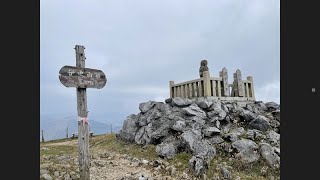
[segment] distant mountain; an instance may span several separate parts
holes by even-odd
[[[64,138],[66,137],[66,130],[68,127],[68,137],[71,137],[73,132],[78,132],[78,127],[77,116],[63,115],[58,114],[60,115],[55,114],[57,115],[40,115],[40,141],[41,139],[41,130],[45,131],[44,132],[44,139],[45,141]],[[91,132],[94,132],[94,134],[101,134],[110,133],[111,129],[111,124],[112,124],[112,131],[115,132],[119,131],[122,127],[121,125],[100,122],[93,119],[89,119],[90,129]]]

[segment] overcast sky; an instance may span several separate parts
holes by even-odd
[[[207,59],[211,76],[218,77],[220,70],[224,67],[228,68],[230,84],[232,80],[232,75],[237,69],[241,69],[243,80],[249,75],[253,76],[257,100],[280,102],[280,0],[206,0],[197,1],[191,0],[132,0],[92,0],[88,1],[80,0],[41,0],[40,19],[40,99],[40,114],[76,114],[76,88],[67,88],[60,83],[58,76],[60,68],[65,65],[75,66],[75,45],[85,45],[86,67],[101,69],[107,75],[107,85],[102,89],[87,89],[89,117],[101,114],[115,121],[123,121],[125,117],[133,113],[137,113],[139,103],[150,100],[162,101],[169,97],[169,81],[181,82],[198,78],[201,59]]]

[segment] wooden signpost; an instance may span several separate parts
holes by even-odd
[[[60,81],[64,86],[69,87],[75,87],[77,94],[77,101],[78,123],[78,138],[79,162],[80,176],[80,180],[90,180],[90,173],[89,150],[89,130],[87,116],[88,118],[87,103],[86,88],[95,88],[100,89],[104,87],[107,81],[105,74],[100,70],[85,68],[85,59],[84,46],[77,45],[75,46],[76,56],[76,67],[72,66],[65,66],[60,69],[59,73],[60,73],[59,77]]]

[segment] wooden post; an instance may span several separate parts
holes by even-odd
[[[210,81],[210,75],[209,71],[204,71],[203,74],[203,78],[204,90],[203,88],[204,92],[204,97],[211,96],[211,92]]]
[[[254,89],[253,77],[252,76],[248,76],[247,79],[247,80],[251,82],[251,88],[250,86],[249,90],[251,93],[254,100],[255,100],[255,96]]]
[[[66,138],[68,138],[68,126],[66,129]]]
[[[42,129],[42,142],[44,142],[44,138],[43,131]]]
[[[81,121],[78,121],[78,129],[79,159],[80,176],[80,180],[89,180],[90,178],[90,172],[89,167],[90,169],[89,156],[89,138],[88,127],[88,123],[86,123],[82,120],[81,119],[86,118],[87,118],[88,113],[87,108],[87,103],[86,88],[78,88],[76,89],[77,95],[77,107],[78,115]],[[76,53],[76,67],[85,68],[85,59],[84,46],[82,46],[76,45],[75,49]]]
[[[112,123],[111,126],[111,135],[113,133],[112,130]]]
[[[169,85],[170,91],[169,91],[170,93],[170,97],[173,98],[173,94],[174,96],[173,92],[174,94],[173,89],[174,88],[172,88],[174,84],[174,81],[169,81]]]

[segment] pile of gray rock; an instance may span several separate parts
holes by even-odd
[[[193,155],[189,162],[189,166],[193,173],[197,176],[205,174],[209,167],[210,161],[220,152],[239,159],[242,163],[252,163],[262,158],[271,168],[278,169],[280,165],[280,105],[273,102],[264,103],[260,101],[252,102],[239,102],[221,101],[209,97],[203,98],[185,99],[177,97],[167,99],[165,103],[152,101],[142,103],[138,106],[141,112],[137,115],[133,114],[127,117],[122,128],[116,135],[119,139],[141,145],[145,145],[152,144],[156,145],[156,151],[160,157],[169,159],[174,157],[178,152],[187,152]]]

